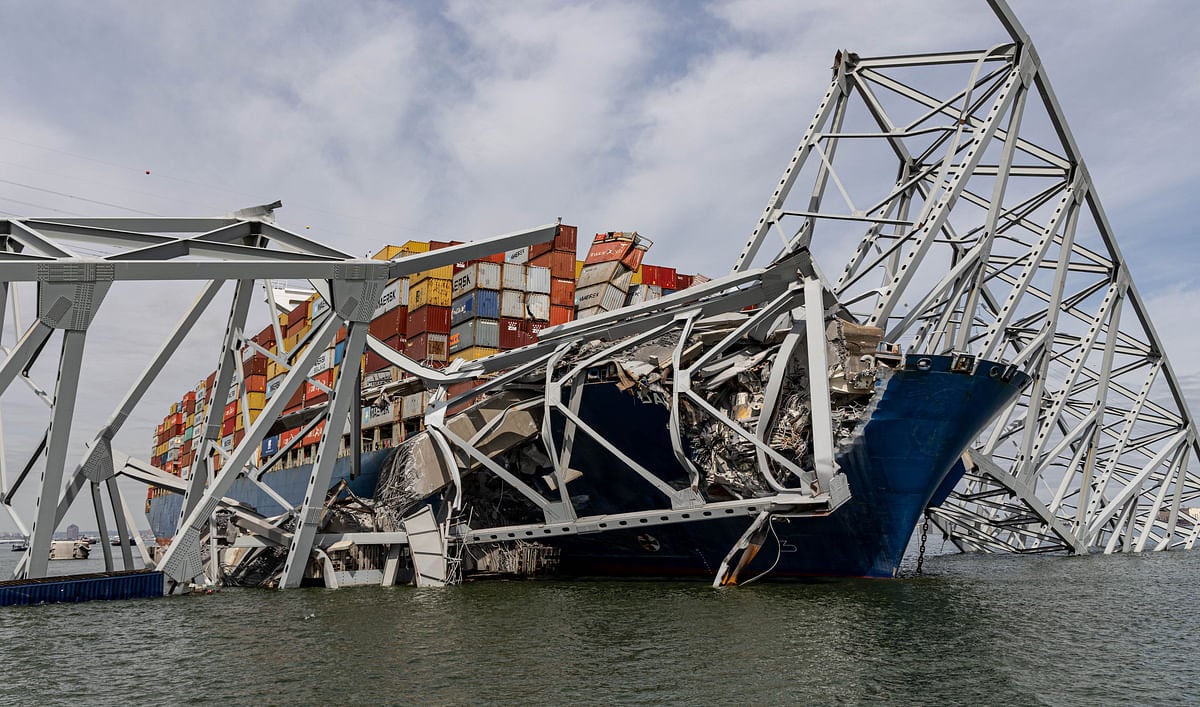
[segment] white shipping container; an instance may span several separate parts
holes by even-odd
[[[287,374],[283,374],[269,380],[266,386],[266,397],[269,399],[274,395],[276,391],[280,389]]]
[[[394,407],[390,401],[386,401],[376,400],[376,401],[363,407],[362,412],[362,426],[365,428],[370,428],[393,422],[395,420]]]
[[[550,294],[551,276],[549,267],[533,266],[527,266],[526,281],[525,291],[540,294]]]
[[[363,375],[362,386],[364,388],[376,387],[394,380],[393,371],[394,367],[391,367]]]
[[[526,266],[522,264],[510,263],[506,262],[503,267],[502,272],[502,283],[503,289],[510,290],[524,290],[526,285]]]
[[[335,355],[335,349],[331,348],[322,352],[318,357],[316,361],[309,371],[308,376],[313,377],[332,368]]]
[[[322,312],[329,309],[329,303],[322,297],[318,296],[312,303],[310,307],[310,318],[314,319]]]
[[[527,295],[526,308],[529,319],[537,321],[549,321],[550,309],[550,296],[547,294],[541,294],[531,293]]]
[[[233,443],[234,435],[230,434],[223,437],[221,441],[222,449],[226,452],[232,452],[233,448]]]
[[[526,264],[529,259],[529,248],[527,246],[508,251],[505,254],[505,263]]]
[[[601,284],[582,289],[576,290],[576,310],[582,310],[597,307],[604,312],[623,307],[626,297],[626,292],[618,287],[608,284]]]
[[[525,293],[518,290],[505,289],[501,292],[500,303],[500,316],[506,318],[523,319],[525,316]]]
[[[423,416],[426,408],[426,401],[427,393],[423,392],[418,392],[403,397],[401,404],[401,418],[405,420]]]
[[[401,290],[402,280],[397,280],[388,284],[381,293],[372,316],[373,319],[401,305]]]
[[[457,297],[476,288],[492,290],[501,290],[502,269],[500,264],[485,261],[468,265],[465,269],[454,275],[452,279],[452,297]]]
[[[615,261],[587,264],[583,267],[577,282],[577,288],[584,288],[596,285],[609,283],[623,271],[631,272],[622,262]]]
[[[238,399],[239,395],[239,386],[236,384],[231,384],[228,390],[225,404],[227,405],[233,402]]]

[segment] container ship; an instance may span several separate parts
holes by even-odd
[[[806,252],[773,264],[759,280],[776,282],[772,293],[731,288],[644,262],[651,242],[634,232],[599,232],[578,260],[576,227],[560,225],[552,241],[395,280],[381,294],[369,332],[389,349],[424,367],[456,369],[452,362],[493,360],[562,338],[554,355],[528,371],[492,372],[433,391],[373,350],[362,361],[361,441],[343,437],[324,516],[324,532],[406,531],[413,536],[416,517],[429,517],[442,538],[440,572],[463,578],[491,576],[707,577],[726,585],[764,576],[774,579],[819,576],[893,577],[922,511],[943,501],[971,464],[967,446],[1029,380],[1014,367],[964,354],[907,357],[876,328],[859,325],[834,303],[800,313],[788,281],[807,268]],[[228,495],[266,517],[286,514],[301,503],[323,429],[319,419],[344,352],[344,331],[313,368],[259,449],[260,479],[240,478]],[[153,464],[177,475],[191,469],[214,375],[183,395],[156,431]],[[252,353],[243,360],[243,381],[222,404],[222,447],[231,451],[281,382],[284,371],[264,354]],[[311,294],[253,337],[259,348],[275,351],[277,330],[291,352],[328,305]],[[180,518],[181,495],[151,489],[146,511],[159,544],[169,544]],[[663,325],[634,336],[622,330],[622,313],[655,298],[663,300]],[[384,557],[370,548],[325,548],[339,568],[377,569]],[[227,581],[268,585],[274,571],[244,561]],[[391,260],[453,244],[413,242],[383,248],[374,258]],[[327,569],[314,561],[309,574],[316,582]]]

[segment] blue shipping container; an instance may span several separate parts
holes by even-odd
[[[267,458],[276,454],[279,450],[279,436],[276,435],[271,437],[264,439],[261,445],[261,453],[262,457]]]
[[[345,353],[346,342],[343,340],[335,345],[334,365],[340,365]]]
[[[452,301],[451,310],[451,326],[476,318],[499,319],[499,291],[476,289],[460,296]]]

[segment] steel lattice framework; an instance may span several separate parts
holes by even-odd
[[[999,417],[964,459],[967,472],[947,503],[931,511],[931,519],[960,549],[1023,552],[1141,551],[1194,546],[1200,526],[1184,509],[1200,495],[1196,429],[1176,377],[1130,275],[1093,184],[1032,43],[1009,8],[999,1],[990,3],[1013,40],[981,51],[871,58],[838,51],[831,84],[734,269],[749,267],[771,233],[782,237],[785,252],[810,247],[824,265],[845,261],[833,291],[867,324],[879,326],[911,355],[960,351],[1021,365],[1035,380],[1022,397]]]
[[[0,221],[0,303],[16,302],[18,283],[34,283],[37,290],[37,318],[22,333],[0,366],[0,395],[16,383],[27,383],[50,408],[49,420],[41,439],[14,479],[0,463],[0,504],[29,540],[29,547],[16,571],[17,576],[45,577],[52,535],[79,493],[90,486],[99,532],[108,538],[101,486],[107,491],[127,570],[133,568],[128,529],[136,526],[115,479],[120,475],[184,494],[181,529],[159,565],[173,581],[186,582],[202,574],[201,535],[220,506],[266,537],[280,538],[289,549],[286,586],[297,586],[308,559],[324,497],[347,418],[356,393],[359,360],[369,338],[367,329],[381,289],[389,279],[550,239],[557,228],[554,224],[392,261],[362,260],[273,225],[272,210],[278,204],[248,209],[227,218],[120,218],[10,219]],[[242,356],[263,353],[288,371],[280,390],[255,421],[246,418],[244,440],[228,453],[220,447],[220,405],[209,406],[195,464],[182,479],[113,448],[113,440],[187,336],[226,284],[233,289],[223,337],[213,349],[218,363],[212,401],[225,400],[243,379]],[[86,335],[109,290],[123,281],[204,281],[202,291],[107,418],[98,425],[77,464],[68,465],[72,428],[85,425],[74,416]],[[241,474],[275,495],[260,477],[279,456],[255,468],[252,458],[290,396],[307,379],[313,363],[343,324],[348,328],[346,360],[332,384],[328,406],[305,429],[326,422],[305,502],[294,510],[295,528],[287,534],[277,531],[278,519],[265,519],[224,495]],[[247,316],[261,280],[274,313],[272,280],[308,279],[328,305],[304,338],[289,349],[270,352],[250,340],[245,331]],[[61,341],[53,390],[47,391],[30,377],[30,368],[48,353],[52,339]],[[24,519],[13,498],[40,465],[33,519]],[[105,251],[104,257],[83,257],[81,248]],[[114,569],[111,548],[103,544],[107,569]],[[210,452],[224,459],[219,471],[212,463]],[[16,308],[4,307],[0,317]]]
[[[446,424],[450,383],[490,376],[477,395],[542,372],[543,398],[518,403],[567,416],[572,434],[591,434],[561,392],[588,364],[555,373],[560,356],[583,341],[609,341],[591,360],[662,332],[679,331],[684,342],[701,316],[759,308],[705,356],[718,357],[748,330],[775,326],[777,313],[795,313],[787,351],[804,349],[811,370],[825,368],[820,319],[801,323],[807,307],[877,326],[910,357],[948,353],[1006,361],[1030,374],[1033,382],[964,455],[962,482],[929,516],[961,549],[1003,552],[1142,551],[1194,546],[1200,531],[1192,506],[1200,495],[1195,425],[1034,48],[1008,7],[991,2],[1012,40],[985,50],[870,59],[839,51],[830,86],[730,276],[658,300],[550,330],[534,345],[442,371],[422,368],[367,334],[378,293],[389,279],[551,239],[555,224],[389,262],[360,260],[273,225],[270,205],[223,218],[0,219],[0,323],[10,316],[19,282],[37,285],[37,315],[0,364],[0,394],[25,383],[50,407],[49,422],[28,460],[12,479],[0,453],[0,503],[31,542],[17,575],[44,577],[52,534],[77,496],[89,486],[101,534],[106,536],[102,486],[108,494],[127,569],[133,565],[126,539],[134,520],[115,480],[122,475],[185,495],[179,530],[159,565],[173,582],[186,583],[202,574],[202,546],[215,512],[224,508],[257,545],[287,550],[280,586],[298,586],[310,557],[324,546],[317,528],[339,443],[357,399],[358,357],[368,347],[431,388],[440,389],[425,419],[446,457],[469,456],[530,498],[546,515],[537,532],[580,532],[595,519],[576,518],[568,497],[540,499]],[[233,289],[223,338],[212,350],[218,362],[213,401],[224,400],[243,378],[243,356],[265,354],[287,371],[283,384],[232,451],[221,450],[219,406],[210,406],[194,467],[182,480],[113,448],[113,440],[226,282]],[[203,289],[109,416],[98,425],[77,464],[68,463],[83,349],[93,318],[116,282],[195,279]],[[341,325],[348,327],[345,360],[330,388],[329,403],[303,430],[326,423],[304,501],[283,517],[265,518],[225,496],[240,474],[263,487],[262,476],[288,449],[256,464],[254,452]],[[327,305],[300,342],[272,353],[246,337],[247,315],[259,280],[310,279]],[[834,512],[847,493],[832,464],[832,434],[818,429],[816,469],[795,471],[812,489],[774,488],[775,496],[728,503],[721,512],[763,517],[774,507]],[[479,544],[523,529],[514,527],[452,531],[446,520],[431,547],[444,560],[447,540]],[[652,512],[661,523],[685,521],[698,500],[684,490],[663,488],[664,508]],[[54,390],[36,384],[29,370],[59,340]],[[675,348],[675,394],[705,408],[681,359],[682,342]],[[13,499],[40,465],[34,517],[24,519]],[[563,490],[570,445],[549,449]],[[754,265],[769,238],[778,236],[783,248],[764,268]],[[409,543],[404,533],[377,533],[358,541],[379,544]],[[774,453],[760,438],[749,438],[763,466]],[[828,391],[814,390],[813,400],[828,423]],[[846,263],[827,279],[809,255],[821,263]],[[650,481],[644,468],[610,449],[635,473]],[[103,248],[102,257],[83,257],[77,244]]]

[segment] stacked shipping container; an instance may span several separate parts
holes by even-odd
[[[640,264],[648,243],[635,233],[597,233],[585,262],[576,260],[577,228],[560,224],[553,240],[474,261],[424,271],[390,282],[382,292],[369,327],[370,334],[390,348],[426,365],[440,366],[455,358],[473,359],[531,344],[542,329],[570,321],[581,316],[664,295],[692,284],[690,278],[671,269]],[[246,425],[255,421],[269,399],[278,393],[289,369],[251,346],[243,362],[244,383],[234,387],[211,414],[221,422],[218,442],[227,454],[243,440]],[[177,475],[194,466],[215,382],[215,372],[176,402],[155,432],[152,463]],[[426,393],[415,393],[390,400],[379,397],[361,410],[363,430],[375,446],[389,446],[420,425],[428,400]],[[345,353],[345,327],[322,354],[284,406],[284,416],[326,403]],[[294,352],[329,305],[315,294],[278,318],[284,349]],[[320,437],[320,426],[301,437],[299,428],[265,438],[258,453],[263,461],[287,450],[289,463],[310,461]],[[401,371],[370,350],[363,357],[363,388],[373,389],[401,379]],[[386,245],[373,258],[391,260],[446,247],[455,243],[410,241],[400,246]],[[255,345],[272,354],[280,350],[272,325],[251,338]],[[473,384],[461,384],[450,390],[451,397],[469,391]],[[218,469],[223,456],[213,451],[212,462]]]

